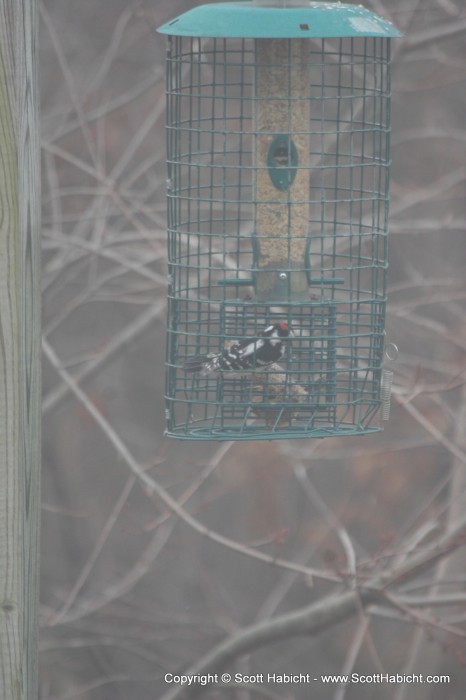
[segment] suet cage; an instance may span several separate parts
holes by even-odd
[[[389,198],[390,64],[390,39],[400,35],[393,25],[358,5],[318,2],[265,1],[210,4],[195,8],[159,28],[167,37],[168,330],[167,335],[166,396],[167,435],[179,439],[231,440],[320,437],[380,431],[387,268],[387,223]],[[293,334],[285,343],[286,350],[279,362],[250,371],[187,372],[183,364],[194,355],[222,352],[240,338],[258,339],[264,327],[279,321],[287,323]]]

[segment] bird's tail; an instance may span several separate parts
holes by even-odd
[[[186,359],[183,365],[183,371],[192,373],[199,372],[202,374],[207,374],[219,369],[220,365],[220,355],[213,353],[212,354],[198,355],[186,358]]]
[[[207,355],[195,355],[197,356],[188,357],[184,362],[183,366],[183,370],[187,372],[199,372],[203,370],[207,361]]]

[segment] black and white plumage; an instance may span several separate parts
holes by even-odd
[[[285,322],[279,322],[265,328],[257,337],[243,339],[233,343],[221,353],[212,353],[190,357],[185,362],[183,367],[186,372],[199,372],[204,375],[217,371],[233,371],[244,372],[261,368],[279,361],[285,354],[285,341],[292,333]]]

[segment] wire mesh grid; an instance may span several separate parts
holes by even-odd
[[[200,39],[188,37],[169,37],[167,62],[168,230],[169,299],[167,345],[167,434],[174,437],[205,439],[265,439],[363,433],[380,429],[377,414],[380,406],[386,287],[389,156],[389,40],[380,37],[307,40]],[[258,339],[265,326],[285,321],[294,334],[284,342],[285,351],[279,362],[247,372],[229,371],[187,373],[183,366],[189,356],[221,352],[241,338]]]

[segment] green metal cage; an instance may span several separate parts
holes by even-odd
[[[389,198],[390,64],[390,39],[401,35],[392,25],[359,6],[317,2],[290,8],[265,7],[249,1],[200,6],[158,29],[168,35],[167,68],[168,321],[166,379],[167,436],[184,439],[229,440],[320,437],[380,431],[387,267],[387,223]],[[294,334],[285,342],[286,350],[279,362],[247,372],[219,371],[206,374],[186,372],[184,364],[191,356],[221,352],[241,338],[258,338],[266,325],[284,320]]]

